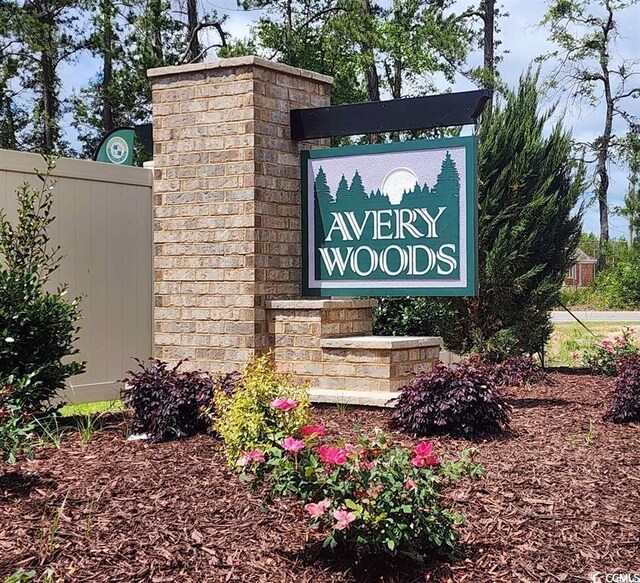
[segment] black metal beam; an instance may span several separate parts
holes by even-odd
[[[318,108],[290,110],[291,138],[297,141],[329,137],[335,137],[396,131],[417,130],[470,124],[474,124],[491,96],[490,89],[464,92],[441,94],[429,96]]]

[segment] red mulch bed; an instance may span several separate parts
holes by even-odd
[[[458,561],[399,571],[401,565],[373,559],[355,561],[353,557],[328,557],[318,550],[320,537],[308,529],[303,510],[292,501],[280,500],[269,506],[224,465],[219,442],[210,435],[156,445],[123,441],[124,425],[98,432],[84,448],[76,433],[59,450],[50,446],[37,452],[37,458],[0,471],[0,581],[20,567],[41,574],[49,567],[55,573],[54,581],[105,583],[122,582],[281,582],[448,581],[481,583],[494,582],[589,581],[589,572],[640,572],[640,426],[604,423],[601,418],[612,389],[611,380],[584,375],[555,374],[552,385],[508,390],[514,408],[512,420],[514,436],[476,444],[489,478],[460,487],[456,497],[470,524],[461,530],[463,556]],[[354,434],[354,425],[367,431],[388,425],[388,410],[318,408],[315,417],[337,435]],[[461,440],[435,438],[439,454],[452,457],[470,444]],[[415,441],[398,434],[394,438],[407,444]]]

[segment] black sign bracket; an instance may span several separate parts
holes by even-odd
[[[475,124],[492,92],[486,89],[481,90],[416,97],[327,107],[291,110],[290,116],[291,138],[296,141],[398,131],[418,130]]]

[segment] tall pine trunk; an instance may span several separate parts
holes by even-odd
[[[111,98],[111,86],[113,78],[113,44],[114,40],[113,27],[113,6],[111,0],[101,0],[102,7],[103,29],[103,58],[102,95],[102,129],[105,133],[111,131],[114,127],[113,104]]]

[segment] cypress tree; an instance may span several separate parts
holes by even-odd
[[[528,73],[521,78],[518,90],[507,95],[505,103],[491,108],[483,116],[478,130],[479,206],[479,297],[452,299],[454,312],[447,341],[454,350],[479,350],[496,360],[517,352],[541,353],[551,334],[550,312],[559,301],[559,292],[577,247],[581,231],[582,209],[572,212],[585,189],[584,168],[573,161],[571,135],[557,122],[547,136],[544,128],[553,113],[553,108],[541,113],[538,74]]]
[[[574,210],[585,188],[584,168],[573,161],[571,135],[557,122],[549,133],[544,128],[554,111],[539,112],[540,98],[537,75],[530,72],[521,78],[518,89],[506,95],[504,103],[493,106],[483,114],[478,130],[479,206],[479,297],[426,300],[413,298],[411,312],[422,310],[425,328],[418,332],[425,334],[440,332],[449,348],[459,352],[478,351],[497,361],[511,354],[542,352],[552,330],[549,313],[557,303],[560,290],[578,244],[581,229],[582,209]],[[406,299],[381,301],[380,314],[390,312],[394,301],[402,304]],[[395,331],[385,329],[385,333],[405,333],[400,325]],[[386,324],[400,320],[386,319]],[[379,325],[377,334],[384,329]]]

